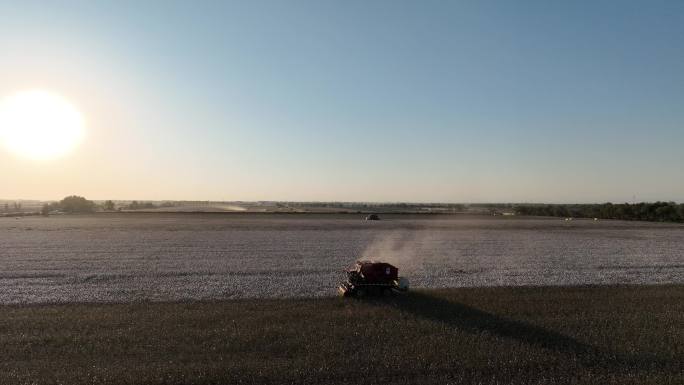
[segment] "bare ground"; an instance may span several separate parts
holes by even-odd
[[[339,298],[223,301],[176,303],[81,304],[0,306],[0,384],[27,384],[333,384],[684,384],[684,285],[610,287],[465,288],[413,292],[405,296],[364,302]]]

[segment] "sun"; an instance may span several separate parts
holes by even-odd
[[[44,90],[30,90],[17,93],[0,101],[0,142],[11,152],[19,156],[35,160],[44,160],[55,159],[68,153],[76,147],[83,139],[85,132],[85,126],[83,117],[76,107],[60,95]]]

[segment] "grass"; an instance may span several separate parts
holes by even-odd
[[[658,286],[501,288],[454,289],[413,292],[405,296],[367,301],[343,299],[243,300],[216,302],[4,306],[0,308],[0,384],[266,384],[279,383],[346,384],[460,384],[651,384],[684,383],[684,285]]]

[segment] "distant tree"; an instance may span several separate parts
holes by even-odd
[[[556,216],[561,217],[565,217],[569,216],[569,214],[568,210],[565,206],[557,205],[553,207],[553,215]]]
[[[48,216],[50,211],[50,205],[46,203],[42,205],[41,211],[41,215],[46,216]]]
[[[109,200],[106,200],[103,205],[103,209],[106,211],[114,211],[115,209],[115,205],[113,201]]]
[[[95,204],[91,201],[88,200],[83,197],[73,195],[65,198],[60,201],[58,205],[60,209],[68,213],[89,213],[95,211]]]
[[[126,207],[131,210],[148,209],[153,209],[157,207],[156,205],[151,202],[139,202],[134,200]],[[199,203],[202,204],[206,204],[203,202]]]
[[[4,206],[4,210],[5,212],[9,212],[9,204],[5,203]]]
[[[655,211],[655,216],[658,221],[666,221],[670,222],[677,221],[679,218],[677,211],[676,205],[672,202],[657,202],[659,203]]]

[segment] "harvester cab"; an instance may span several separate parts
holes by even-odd
[[[340,284],[338,291],[342,296],[364,297],[368,295],[389,295],[398,292],[407,292],[409,287],[408,279],[398,276],[398,269],[394,266],[388,263],[371,261],[357,261],[353,267],[345,271],[346,280]]]

